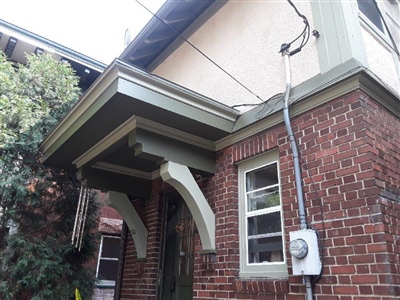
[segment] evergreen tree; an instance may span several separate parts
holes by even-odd
[[[0,299],[68,299],[73,296],[76,288],[81,291],[83,299],[89,298],[95,281],[94,271],[85,266],[94,256],[97,246],[97,236],[92,233],[97,225],[98,207],[93,194],[89,205],[82,248],[79,253],[71,244],[71,238],[79,194],[80,184],[76,178],[75,172],[67,171],[43,165],[37,147],[79,98],[78,80],[70,66],[66,63],[56,61],[49,55],[27,55],[27,65],[12,65],[0,51]],[[10,226],[15,229],[7,233]]]

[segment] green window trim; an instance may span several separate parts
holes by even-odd
[[[287,278],[288,274],[285,249],[282,207],[281,200],[281,192],[279,170],[278,152],[275,151],[266,153],[245,161],[238,164],[239,176],[239,224],[240,246],[240,277],[245,278],[257,277],[272,278]]]

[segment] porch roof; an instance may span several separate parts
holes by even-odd
[[[147,185],[158,174],[161,163],[171,161],[185,165],[201,174],[213,174],[215,167],[215,142],[230,134],[233,126],[240,113],[234,109],[128,64],[119,60],[115,60],[85,94],[82,98],[42,143],[39,150],[43,153],[43,161],[47,164],[67,169],[77,168],[82,179],[88,179],[88,186],[95,188],[108,189],[126,193],[133,192],[133,188],[125,189],[128,185],[132,186],[133,177],[141,187]],[[145,196],[141,191],[136,191],[136,196]]]

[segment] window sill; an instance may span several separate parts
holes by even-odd
[[[271,279],[251,278],[246,279],[236,279],[233,283],[233,288],[235,292],[240,293],[255,293],[274,294],[289,293],[289,283],[288,279]]]
[[[113,289],[115,286],[115,281],[109,280],[100,280],[100,281],[96,283],[96,288],[107,289]]]

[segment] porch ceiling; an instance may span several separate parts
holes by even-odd
[[[43,154],[43,163],[67,169],[78,169],[82,180],[90,187],[132,194],[145,198],[146,193],[137,189],[137,185],[145,188],[148,192],[151,180],[158,175],[160,164],[169,161],[185,165],[199,173],[213,173],[215,168],[215,142],[231,133],[233,125],[240,112],[137,68],[116,60],[107,69],[69,113],[51,133],[41,145],[40,150]]]

